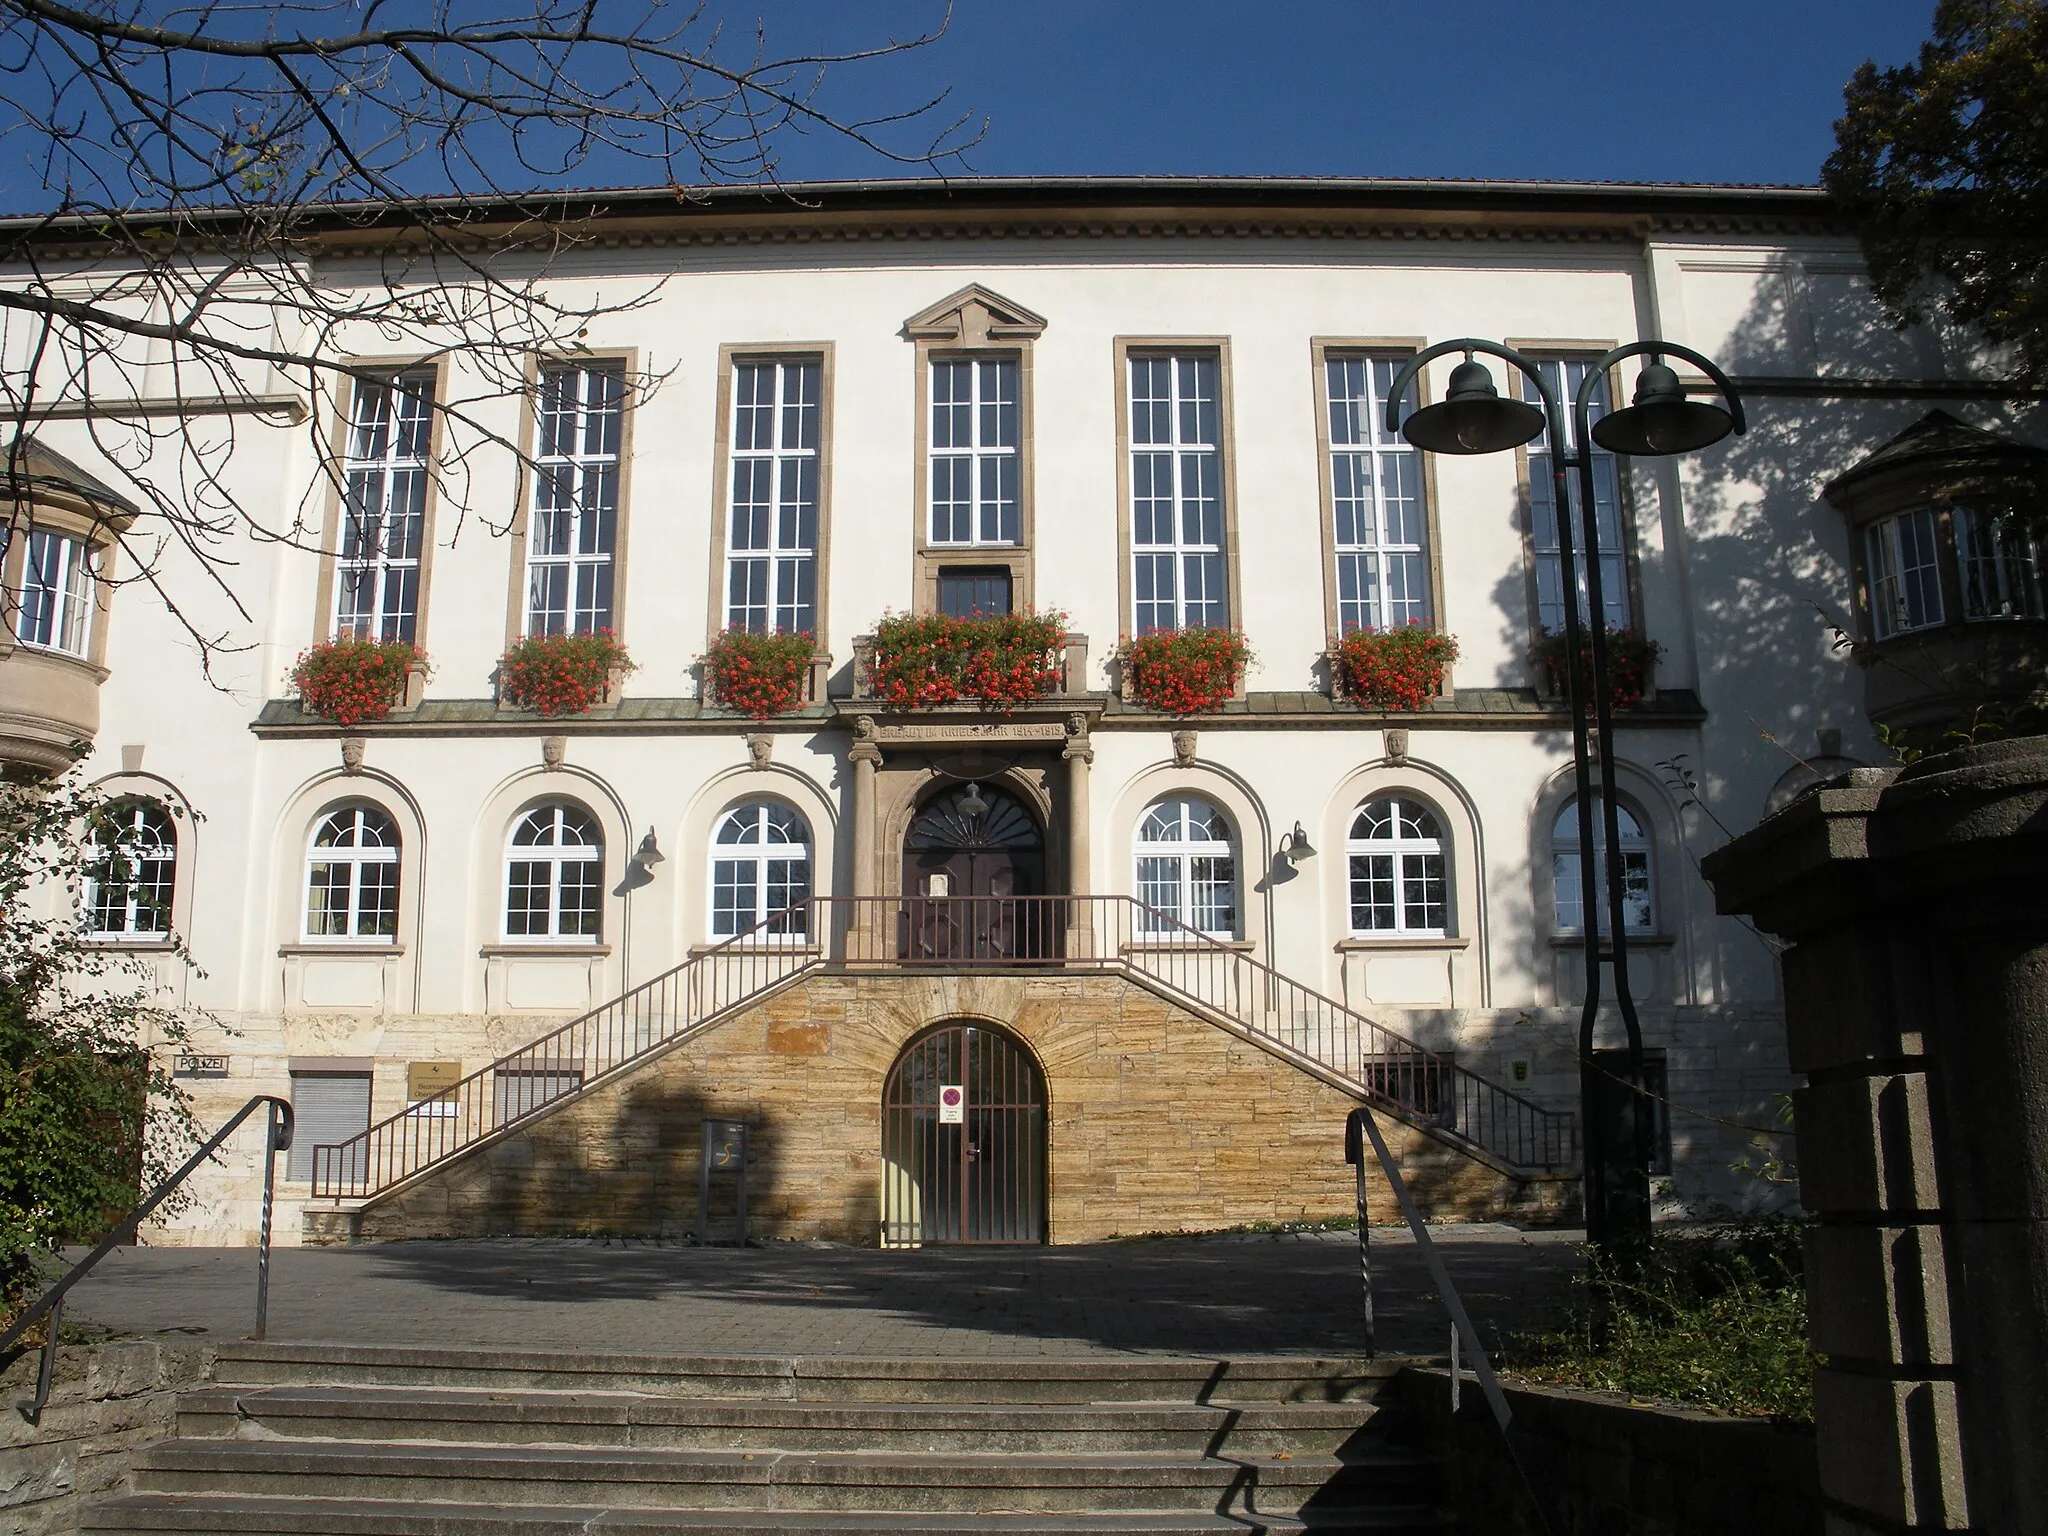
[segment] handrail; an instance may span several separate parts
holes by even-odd
[[[0,1335],[0,1360],[9,1363],[20,1353],[15,1347],[31,1326],[46,1315],[50,1318],[34,1397],[20,1406],[24,1417],[34,1426],[47,1402],[64,1297],[106,1254],[134,1235],[141,1222],[214,1152],[259,1106],[267,1106],[263,1194],[259,1227],[257,1308],[253,1338],[263,1339],[267,1328],[267,1298],[273,1203],[275,1153],[291,1147],[295,1117],[290,1101],[271,1095],[254,1095],[171,1175],[122,1219],[88,1255],[73,1266]]]
[[[341,1143],[313,1147],[312,1195],[316,1198],[363,1198],[380,1192],[543,1110],[824,963],[822,953],[810,940],[808,904],[785,909],[479,1069],[427,1100],[417,1101]]]
[[[1566,1527],[1531,1469],[1513,1424],[1513,1415],[1484,1348],[1409,1189],[1369,1109],[1361,1106],[1347,1116],[1345,1154],[1347,1162],[1363,1169],[1362,1139],[1368,1139],[1422,1254],[1438,1296],[1452,1320],[1454,1346],[1461,1338],[1472,1359],[1472,1368],[1503,1437],[1510,1458],[1530,1498],[1544,1536],[1564,1536]],[[1454,1349],[1452,1361],[1454,1405],[1458,1365]],[[1365,1210],[1361,1192],[1360,1207],[1361,1235],[1364,1231]]]

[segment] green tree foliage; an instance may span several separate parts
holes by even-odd
[[[1823,166],[1823,181],[1847,211],[1862,244],[1874,291],[1896,325],[1919,323],[1936,310],[2013,349],[2019,375],[2029,383],[2048,379],[2048,4],[2041,0],[1939,0],[1932,35],[1912,65],[1881,69],[1866,61],[1845,89],[1846,112],[1835,126],[1838,147]]]
[[[73,777],[52,785],[0,781],[0,1321],[18,1309],[60,1244],[96,1240],[136,1202],[138,1186],[159,1180],[190,1147],[192,1122],[184,1096],[167,1071],[168,1053],[189,1040],[186,1015],[159,999],[159,980],[147,960],[91,940],[80,923],[84,900],[93,881],[121,881],[133,873],[126,832],[105,801]],[[173,946],[174,962],[190,964],[181,947]]]

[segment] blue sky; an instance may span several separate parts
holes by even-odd
[[[982,174],[1304,174],[1810,183],[1818,175],[1847,77],[1863,59],[1906,63],[1929,33],[1934,0],[1565,0],[1546,4],[1477,0],[957,0],[951,32],[934,47],[829,80],[826,94],[847,107],[870,108],[950,84],[953,106],[990,120],[986,138],[967,163]],[[883,37],[942,15],[944,0],[758,0],[755,7],[723,6],[732,21],[763,15],[771,42]],[[811,139],[788,144],[785,175],[854,176],[888,173],[860,151]]]

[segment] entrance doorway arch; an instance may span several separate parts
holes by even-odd
[[[1007,790],[971,783],[933,795],[920,807],[906,831],[903,855],[903,926],[899,946],[900,959],[926,962],[1005,961],[1056,954],[1058,926],[1048,904],[1038,899],[1045,889],[1045,857],[1041,827],[1021,799]]]
[[[927,1030],[905,1046],[885,1080],[882,1108],[881,1245],[900,1249],[935,1244],[1033,1244],[1045,1241],[1046,1104],[1043,1076],[1028,1050],[1006,1032],[985,1024],[955,1021]]]

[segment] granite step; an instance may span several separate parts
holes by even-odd
[[[610,1446],[651,1449],[939,1452],[1144,1452],[1215,1456],[1336,1452],[1391,1411],[1370,1401],[1237,1406],[1188,1404],[846,1403],[660,1397],[629,1393],[326,1386],[210,1387],[180,1397],[177,1428],[181,1436]]]
[[[1307,1506],[1334,1513],[1372,1505],[1425,1503],[1434,1484],[1434,1464],[1392,1446],[1376,1445],[1334,1456],[1280,1454],[1231,1458],[1128,1452],[1097,1455],[655,1450],[576,1446],[499,1446],[373,1441],[179,1439],[139,1452],[130,1477],[136,1492],[199,1495],[228,1494],[323,1499],[370,1498],[417,1503],[584,1505],[615,1509],[991,1513],[1246,1512],[1292,1516]]]

